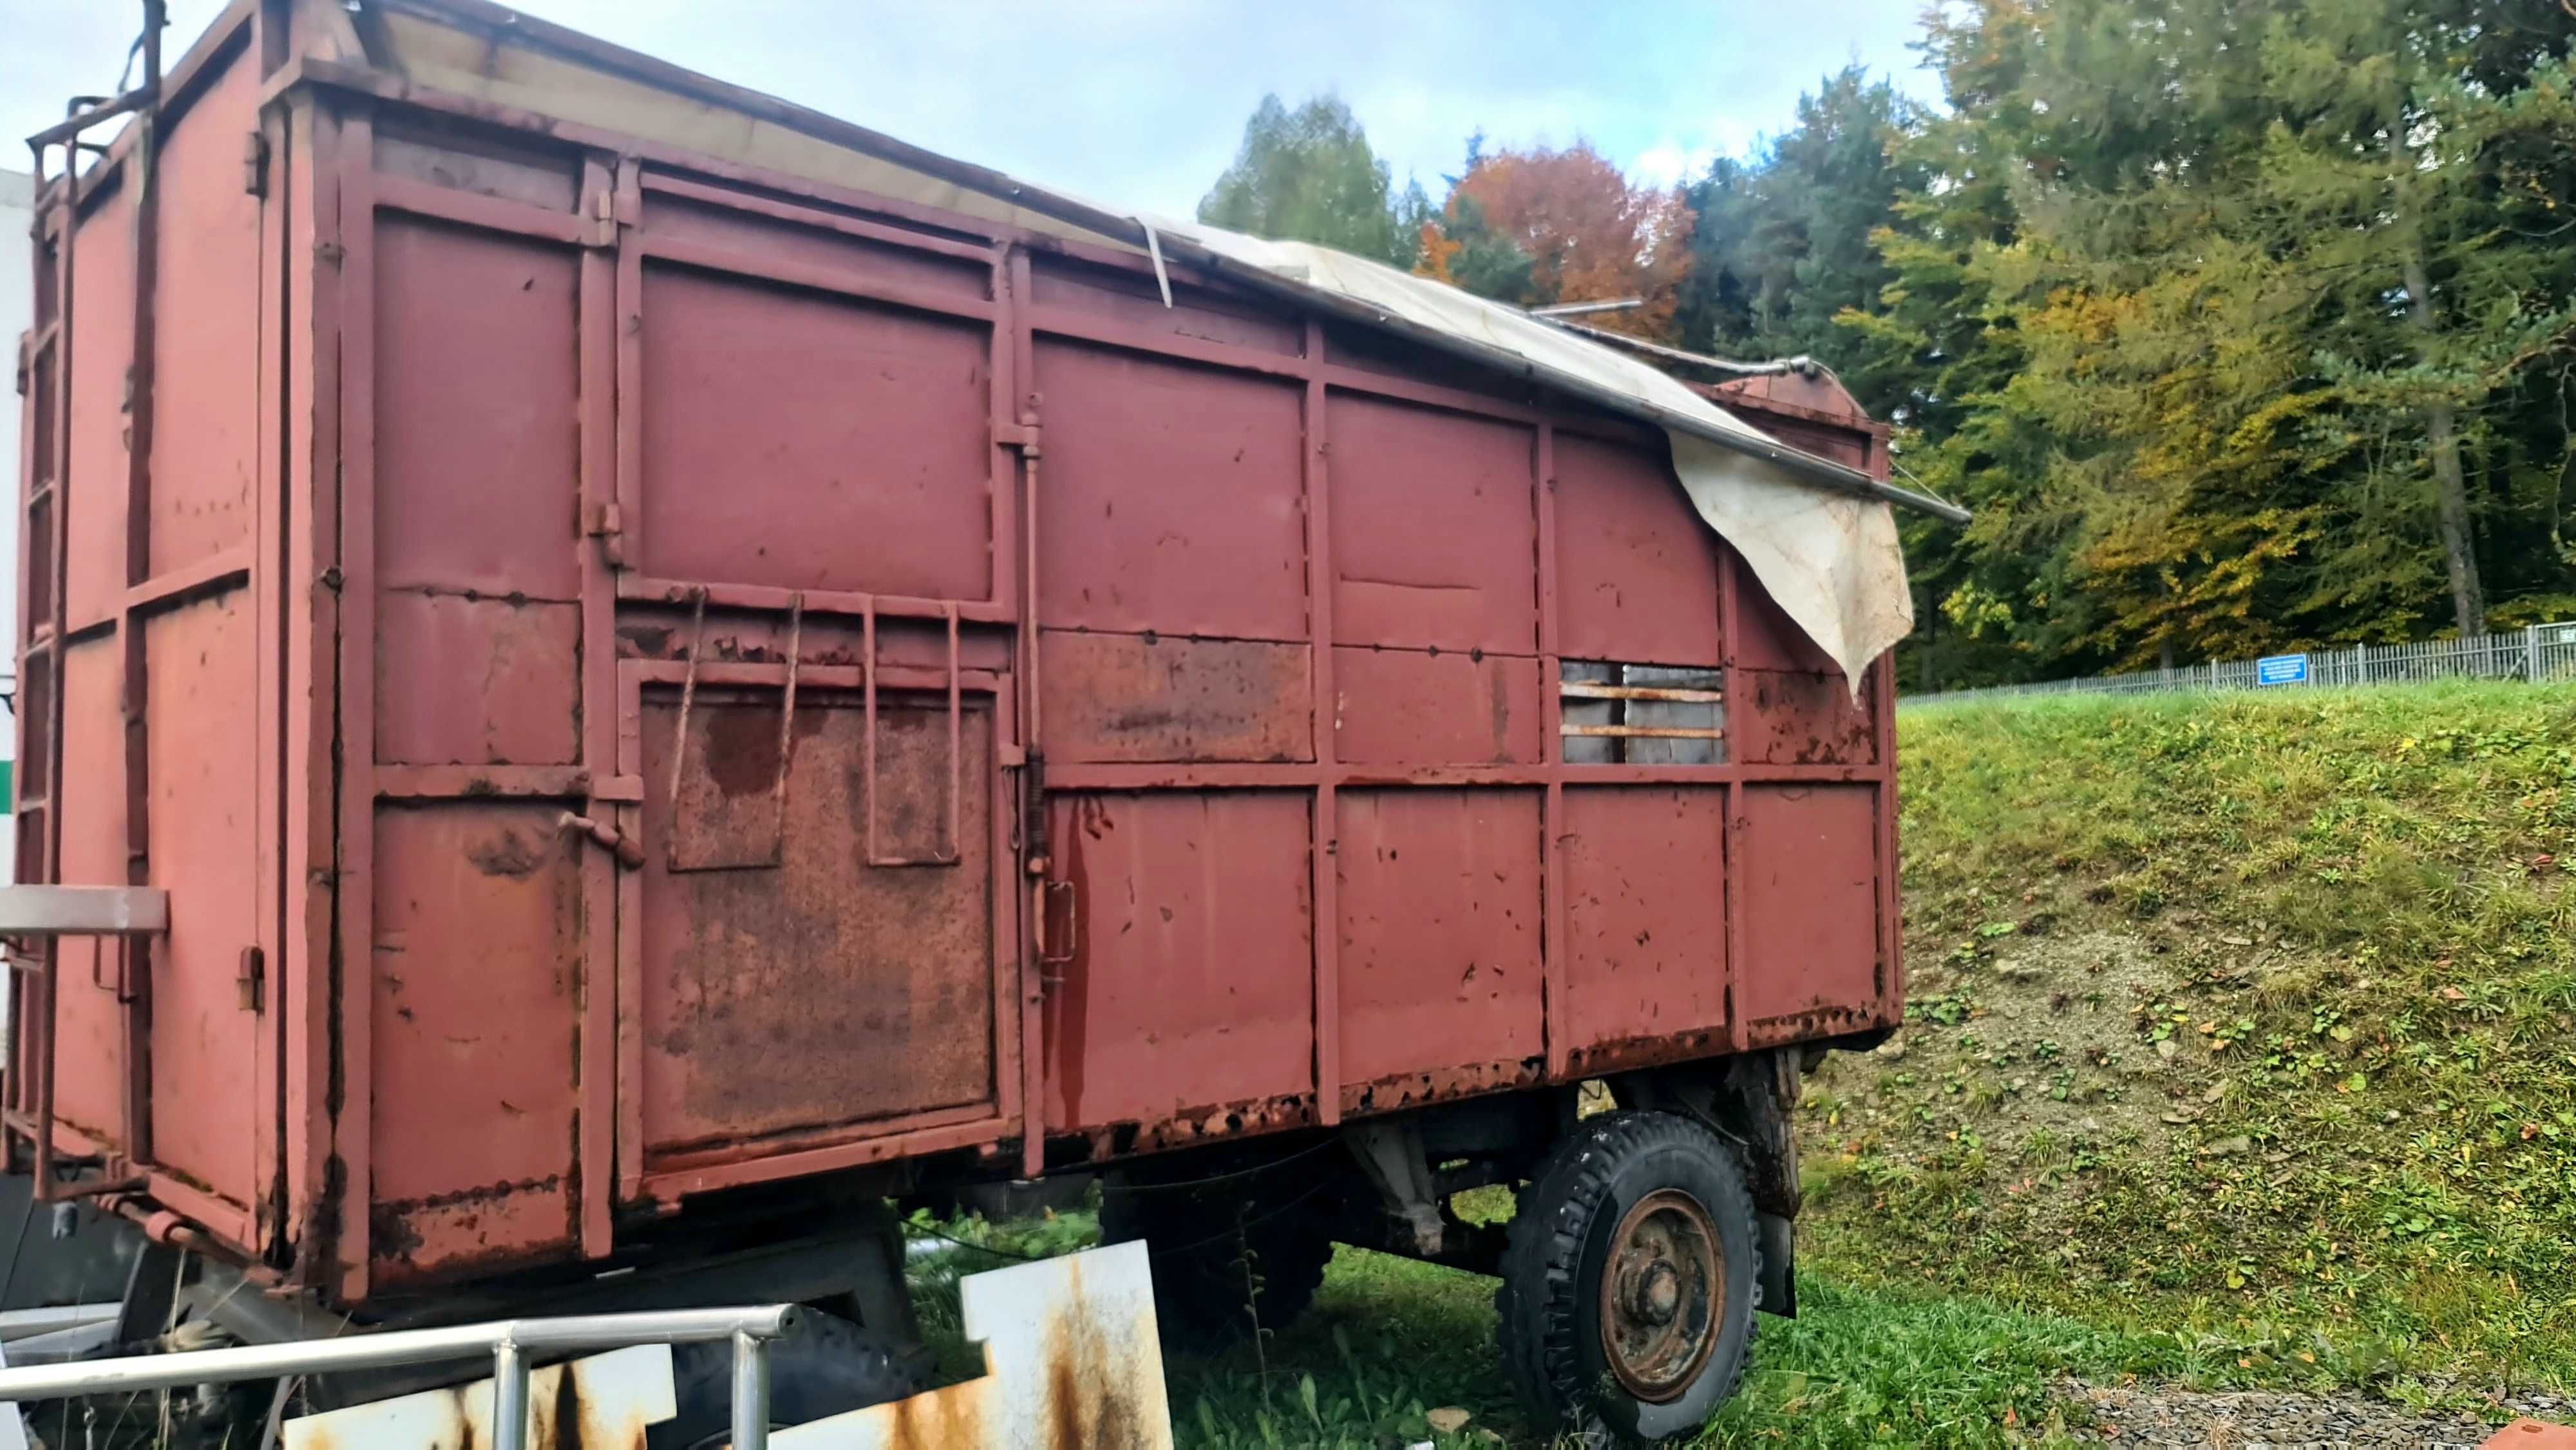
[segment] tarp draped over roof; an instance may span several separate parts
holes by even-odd
[[[1702,519],[1739,551],[1771,597],[1857,685],[1868,663],[1911,631],[1913,608],[1890,504],[1820,489],[1771,463],[1668,426],[1675,472]],[[1609,346],[1563,331],[1521,311],[1391,267],[1317,245],[1264,240],[1199,224],[1143,218],[1158,231],[1188,238],[1211,251],[1313,289],[1361,301],[1382,313],[1511,353],[1545,372],[1572,377],[1748,437],[1761,433],[1669,376]]]
[[[1868,665],[1911,630],[1913,606],[1889,503],[1817,485],[1777,459],[1794,452],[1667,375],[1622,352],[1441,283],[1318,245],[1264,240],[1195,223],[1137,217],[927,152],[828,116],[682,70],[478,0],[364,0],[381,24],[367,55],[316,56],[388,69],[412,84],[628,133],[718,157],[1049,233],[1134,247],[1133,221],[1274,283],[1416,337],[1467,342],[1485,361],[1517,361],[1530,377],[1665,426],[1678,478],[1704,521],[1738,550],[1771,597],[1857,685]],[[1744,439],[1750,452],[1707,435]],[[297,0],[310,13],[339,7]]]

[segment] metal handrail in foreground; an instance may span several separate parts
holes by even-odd
[[[791,1330],[801,1312],[791,1304],[759,1307],[679,1310],[507,1320],[460,1326],[355,1335],[347,1338],[204,1350],[0,1370],[0,1403],[50,1400],[90,1394],[150,1391],[247,1380],[402,1366],[490,1355],[495,1385],[492,1434],[495,1450],[527,1450],[529,1355],[597,1351],[648,1345],[732,1340],[734,1351],[732,1433],[733,1450],[767,1450],[770,1342]]]

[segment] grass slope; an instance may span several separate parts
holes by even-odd
[[[2576,899],[2561,861],[2576,865],[2576,690],[2455,684],[2356,691],[2132,699],[2070,698],[1910,710],[1900,720],[1910,1019],[1897,1047],[1832,1062],[1807,1101],[1808,1267],[1852,1283],[1962,1290],[2095,1323],[2159,1329],[2246,1377],[2571,1383],[2576,1366]]]

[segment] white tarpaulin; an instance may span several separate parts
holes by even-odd
[[[1779,466],[1669,427],[1675,471],[1704,521],[1738,550],[1774,600],[1845,672],[1856,691],[1866,665],[1910,632],[1913,612],[1898,535],[1889,503],[1829,491],[1797,479]],[[1269,241],[1206,226],[1140,218],[1165,235],[1178,235],[1229,259],[1316,289],[1352,298],[1397,318],[1507,351],[1535,365],[1734,432],[1759,437],[1761,433],[1668,375],[1613,348],[1566,332],[1518,310],[1391,267],[1313,244]]]

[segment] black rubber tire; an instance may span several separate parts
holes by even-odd
[[[1276,1332],[1294,1321],[1311,1303],[1333,1251],[1328,1193],[1291,1204],[1269,1201],[1269,1194],[1305,1192],[1299,1181],[1283,1174],[1256,1178],[1263,1196],[1246,1197],[1241,1181],[1204,1190],[1113,1180],[1105,1183],[1099,1222],[1104,1244],[1144,1239],[1149,1247],[1158,1327],[1166,1343],[1193,1353],[1206,1354],[1247,1338],[1255,1328]]]
[[[919,1346],[892,1344],[844,1318],[807,1310],[792,1333],[771,1345],[771,1419],[773,1428],[796,1425],[916,1394],[930,1383],[931,1356]],[[722,1444],[730,1433],[732,1348],[729,1342],[674,1345],[673,1364],[676,1416],[647,1428],[647,1450],[690,1450],[701,1445]]]
[[[1551,1152],[1521,1198],[1509,1231],[1497,1300],[1504,1367],[1525,1410],[1538,1425],[1563,1425],[1587,1445],[1651,1444],[1697,1431],[1735,1391],[1742,1377],[1753,1334],[1759,1272],[1756,1214],[1736,1159],[1721,1139],[1692,1119],[1659,1112],[1620,1111],[1583,1119]],[[1632,1205],[1663,1188],[1685,1190],[1702,1205],[1717,1236],[1726,1296],[1713,1325],[1716,1338],[1699,1372],[1675,1398],[1659,1404],[1634,1397],[1610,1373],[1601,1340],[1599,1278],[1611,1236]]]

